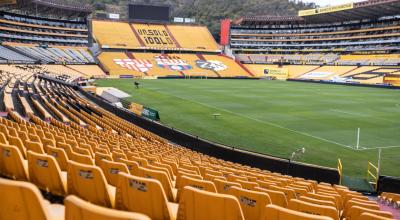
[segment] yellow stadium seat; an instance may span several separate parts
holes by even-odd
[[[38,186],[42,190],[49,192],[55,195],[61,196],[65,196],[67,191],[67,177],[66,173],[61,171],[55,159],[51,156],[44,154],[39,154],[28,150],[27,155],[28,163],[29,177],[30,181]]]
[[[345,216],[346,220],[358,220],[361,214],[365,213],[369,213],[383,217],[389,218],[393,219],[393,214],[389,212],[383,211],[373,210],[354,205],[348,211],[347,215]]]
[[[124,163],[127,167],[129,171],[130,174],[136,176],[140,175],[139,174],[139,164],[137,162],[123,159],[119,159],[118,162]]]
[[[341,208],[339,204],[337,202],[336,198],[332,196],[323,195],[311,193],[308,193],[304,196],[320,200],[329,201],[333,202],[338,210],[341,210]]]
[[[177,198],[177,190],[173,188],[172,184],[167,175],[165,172],[156,170],[148,169],[141,167],[138,170],[138,176],[140,177],[154,179],[158,180],[162,186],[169,201],[171,202],[175,202]]]
[[[343,214],[345,217],[352,206],[358,206],[369,209],[374,210],[380,210],[380,206],[377,203],[373,201],[359,201],[354,199],[350,199],[346,204],[343,210]]]
[[[274,205],[267,205],[265,209],[267,209],[266,210],[260,220],[332,220],[330,217],[314,215],[296,211]]]
[[[99,220],[150,220],[150,218],[142,214],[117,210],[106,208],[92,204],[70,194],[64,201],[65,209],[65,220],[90,220],[94,219]]]
[[[20,152],[24,159],[25,157],[26,159],[26,149],[21,139],[17,137],[10,136],[8,137],[9,145],[11,145],[16,146],[19,150]]]
[[[222,193],[227,194],[229,189],[234,186],[237,187],[241,188],[241,185],[239,183],[235,182],[231,182],[223,180],[217,179],[212,180],[212,181],[215,185],[218,193]]]
[[[262,214],[265,210],[265,206],[269,204],[272,204],[269,196],[267,193],[254,191],[249,190],[240,188],[234,186],[229,188],[228,193],[229,194],[236,197],[238,200],[241,206],[245,219],[251,219],[258,220]]]
[[[321,200],[316,199],[304,196],[300,196],[298,199],[302,201],[303,201],[315,204],[327,206],[330,206],[336,209],[336,205],[335,203],[331,201]]]
[[[0,193],[1,197],[0,202],[0,219],[9,220],[7,219],[24,220],[64,220],[64,207],[61,205],[53,205],[46,201],[45,201],[37,187],[30,183],[21,181],[16,181],[0,178]]]
[[[334,220],[339,220],[339,214],[336,208],[334,208],[330,206],[319,205],[299,200],[295,199],[293,199],[289,201],[288,205],[288,209],[291,209],[297,211],[315,215],[327,216],[332,218]]]
[[[44,154],[44,152],[43,145],[41,143],[28,140],[25,141],[25,146],[27,151],[32,151],[40,154]]]
[[[48,146],[45,148],[46,154],[53,156],[56,160],[59,166],[62,171],[66,171],[68,163],[68,158],[64,150],[63,149],[49,146]]]
[[[97,152],[94,155],[95,161],[95,165],[99,166],[100,165],[100,161],[104,159],[109,161],[113,161],[113,160],[112,156],[108,154],[105,154]]]
[[[14,146],[0,144],[0,173],[5,176],[12,179],[17,180],[23,180],[27,181],[28,179],[28,168],[27,161],[23,159],[23,158],[18,148]]]
[[[3,133],[0,133],[0,144],[3,144],[8,145],[8,141]]]
[[[86,155],[78,154],[80,153],[71,152],[68,156],[70,160],[74,161],[78,163],[89,165],[95,165],[94,162],[94,161],[90,156]]]
[[[173,203],[169,202],[161,185],[159,181],[152,179],[137,177],[123,173],[119,174],[120,181],[117,187],[116,202],[116,208],[118,209],[142,213],[148,215],[151,219],[160,220],[169,220],[176,219],[178,207],[178,204]]]
[[[296,199],[297,198],[295,190],[284,187],[275,186],[271,186],[269,189],[271,190],[280,191],[284,193],[288,201],[292,199]]]
[[[358,219],[359,220],[391,220],[392,218],[383,217],[381,216],[369,213],[362,213]]]
[[[203,220],[207,219],[230,220],[243,220],[244,218],[240,205],[237,199],[230,195],[219,194],[196,189],[192,187],[186,186],[183,190],[181,199],[179,203],[178,214],[177,220]]]
[[[215,186],[213,182],[209,181],[201,180],[185,176],[182,176],[180,186],[180,188],[179,189],[178,187],[177,198],[178,203],[180,198],[184,187],[186,186],[190,186],[197,189],[215,193],[217,192]]]
[[[283,207],[287,207],[287,199],[285,195],[285,193],[278,191],[266,189],[264,188],[256,187],[255,190],[260,192],[264,192],[268,194],[271,200],[272,204],[277,205]]]
[[[92,203],[103,206],[108,207],[114,207],[115,197],[115,187],[108,185],[103,173],[99,167],[83,164],[78,163],[73,161],[69,161],[67,169],[67,177],[68,193],[71,194],[76,195]]]
[[[102,170],[104,175],[105,175],[107,182],[111,185],[116,187],[118,183],[118,177],[119,179],[118,173],[120,172],[129,173],[129,171],[127,167],[124,163],[116,162],[105,160],[104,159],[100,162],[99,166]]]

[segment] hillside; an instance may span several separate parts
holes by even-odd
[[[208,26],[210,30],[216,38],[218,38],[220,21],[221,19],[228,18],[234,19],[246,15],[295,15],[299,9],[314,7],[310,4],[300,3],[296,4],[287,0],[167,0],[163,1],[147,0],[146,3],[159,3],[171,5],[173,17],[194,17],[198,23]],[[117,13],[121,14],[122,18],[126,18],[127,15],[126,10],[127,0],[85,0],[89,3],[93,5],[96,10],[100,12]]]

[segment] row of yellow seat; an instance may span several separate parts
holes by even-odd
[[[204,55],[200,56],[195,54],[169,54],[165,55],[154,53],[130,53],[128,54],[120,52],[102,52],[98,58],[107,72],[111,75],[153,76],[178,76],[182,77],[187,76],[222,77],[252,77],[251,73],[245,69],[233,59],[219,55]]]
[[[389,205],[393,205],[396,208],[400,208],[400,194],[397,193],[383,192],[378,196],[378,200],[385,203]]]
[[[94,37],[98,43],[102,45],[103,48],[128,49],[150,48],[157,49],[171,49],[193,51],[210,51],[214,52],[219,50],[218,46],[208,29],[204,26],[195,26],[171,24],[166,25],[152,24],[144,24],[121,22],[111,21],[93,20],[92,23]]]
[[[322,219],[315,216],[303,215],[297,211],[332,217],[344,216],[348,219],[358,219],[362,213],[371,213],[391,217],[390,213],[377,211],[368,206],[369,210],[360,206],[369,205],[368,198],[342,187],[329,185],[260,170],[220,160],[196,153],[184,148],[170,145],[166,141],[127,122],[85,100],[70,88],[54,83],[46,83],[34,81],[38,89],[46,92],[45,98],[59,105],[54,106],[71,119],[69,126],[54,119],[48,124],[34,115],[29,116],[32,122],[27,122],[12,111],[8,114],[16,123],[2,118],[1,132],[3,136],[2,155],[0,162],[1,173],[9,178],[27,180],[33,182],[43,190],[59,195],[74,194],[95,204],[117,208],[122,204],[134,211],[144,213],[150,216],[170,216],[182,219],[198,219],[208,215],[214,219],[230,219],[235,212],[233,218],[259,219],[265,215],[265,219],[280,219],[270,216],[290,216],[295,219]],[[131,190],[132,195],[147,195],[142,197],[129,196],[123,201],[124,195],[129,193],[123,190],[122,179],[126,178],[126,190]],[[233,208],[227,208],[220,203],[228,198],[222,194],[228,194]],[[209,210],[214,207],[219,211],[195,211],[204,199],[204,210]],[[204,190],[199,192],[185,193],[187,186]],[[82,109],[78,110],[80,105],[90,109],[91,114]],[[150,187],[151,182],[145,182],[149,178],[154,179],[154,187]],[[266,214],[267,210],[273,210],[274,214]],[[162,208],[151,210],[157,204]],[[82,120],[87,128],[80,127]],[[137,200],[142,201],[142,205],[135,203]],[[164,213],[159,210],[170,210]],[[231,210],[225,212],[219,210]]]

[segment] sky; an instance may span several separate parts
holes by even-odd
[[[312,2],[316,3],[316,4],[321,6],[334,5],[345,4],[343,3],[359,2],[363,0],[303,0],[303,2]]]

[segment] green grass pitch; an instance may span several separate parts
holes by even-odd
[[[129,100],[156,109],[160,112],[161,122],[167,125],[216,142],[280,157],[289,158],[292,152],[302,147],[306,147],[306,152],[298,161],[332,167],[337,167],[338,157],[342,160],[344,168],[344,174],[362,177],[366,177],[368,160],[377,165],[378,147],[382,147],[382,174],[387,175],[400,176],[400,91],[376,88],[372,88],[293,82],[254,80],[186,80],[182,79],[174,80],[140,80],[141,88],[135,90],[132,79],[96,80],[97,86],[116,87],[132,95]],[[360,143],[360,150],[355,150],[357,129],[361,128]],[[222,116],[214,120],[213,113],[218,113]]]

